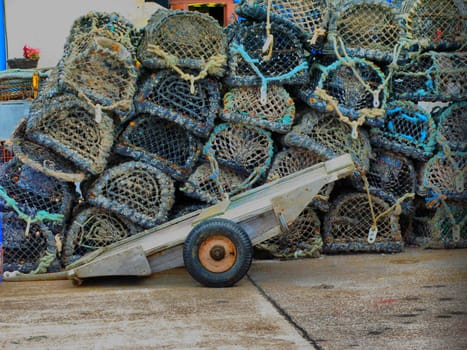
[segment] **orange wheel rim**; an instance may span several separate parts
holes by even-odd
[[[222,235],[214,235],[209,237],[200,244],[198,252],[198,257],[200,262],[204,268],[211,272],[220,273],[227,271],[235,264],[237,257],[237,250],[234,243],[228,238]]]

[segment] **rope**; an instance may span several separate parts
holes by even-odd
[[[452,155],[451,149],[445,136],[439,133],[440,142],[442,147],[442,152],[444,156],[451,164],[454,169],[455,175],[454,179],[455,183],[456,190],[459,194],[464,192],[464,174],[467,170],[467,166],[461,169],[457,163],[454,159]]]
[[[56,256],[55,252],[46,251],[45,255],[39,260],[39,263],[37,268],[33,271],[30,273],[33,274],[46,273],[48,268],[54,261],[56,257]]]
[[[240,54],[243,58],[251,67],[254,71],[260,78],[262,82],[261,87],[261,96],[260,101],[263,106],[267,103],[267,85],[269,81],[275,81],[285,79],[289,79],[297,73],[302,70],[308,69],[308,63],[305,61],[287,73],[278,76],[270,77],[265,77],[254,63],[258,63],[258,59],[253,59],[245,50],[243,46],[239,44],[233,43],[231,47],[232,52]]]
[[[318,86],[315,90],[315,94],[321,99],[327,102],[331,107],[337,114],[339,118],[339,120],[349,125],[352,129],[352,139],[357,139],[358,135],[358,127],[363,125],[367,117],[374,118],[383,116],[385,112],[384,109],[370,109],[366,108],[358,111],[359,117],[355,120],[351,120],[349,117],[345,116],[339,108],[337,100],[328,94],[325,90]]]
[[[347,54],[343,40],[335,34],[329,34],[329,39],[331,40],[334,50],[336,56],[340,62],[351,69],[356,77],[366,90],[373,95],[373,106],[376,108],[380,107],[381,103],[379,99],[380,94],[383,89],[387,88],[390,80],[395,70],[399,69],[398,68],[397,62],[401,52],[403,46],[402,42],[394,46],[393,53],[393,58],[392,62],[388,65],[389,70],[387,75],[383,83],[378,86],[374,91],[369,84],[365,82],[356,68],[351,58]],[[338,40],[345,57],[342,57],[339,52],[338,45]]]
[[[27,222],[27,232],[28,230],[28,226],[33,223],[41,221],[61,221],[64,219],[64,215],[60,214],[53,214],[48,212],[44,210],[40,210],[32,217],[21,211],[16,202],[13,198],[9,197],[5,189],[0,184],[0,197],[6,202],[6,206],[10,207],[18,214],[19,218]]]
[[[229,194],[224,191],[224,189],[219,180],[219,169],[217,160],[215,158],[215,154],[213,151],[211,152],[206,153],[206,156],[210,164],[211,169],[212,173],[210,177],[210,179],[214,180],[215,183],[218,188],[219,192],[222,196],[224,201],[225,200],[229,200]]]
[[[367,177],[361,170],[360,173],[364,183],[364,188],[366,191],[370,208],[373,223],[369,231],[368,240],[369,243],[373,243],[375,241],[378,230],[377,223],[380,219],[388,214],[393,211],[394,211],[397,216],[401,213],[401,206],[400,206],[402,202],[409,198],[412,198],[416,195],[413,193],[407,193],[397,200],[394,205],[393,205],[386,210],[376,216],[373,203],[371,194],[369,188],[369,183]]]
[[[273,49],[274,36],[271,33],[271,28],[270,15],[272,4],[272,0],[268,0],[267,8],[266,21],[266,39],[264,44],[262,48],[262,52],[264,53],[268,51],[267,55],[262,57],[264,61],[269,61],[272,55]]]
[[[226,63],[227,59],[226,55],[219,54],[213,56],[205,63],[203,68],[196,76],[188,73],[184,72],[177,66],[178,58],[174,55],[168,53],[163,50],[160,46],[152,44],[148,44],[148,51],[162,58],[167,66],[175,71],[179,74],[182,79],[190,82],[190,90],[191,94],[195,93],[194,83],[199,80],[205,78],[208,74],[212,74],[217,71],[221,69]]]

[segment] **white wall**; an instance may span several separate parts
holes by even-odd
[[[146,3],[142,0],[5,0],[6,27],[8,44],[8,58],[22,57],[23,53],[22,49],[25,44],[41,50],[41,56],[39,62],[39,67],[51,67],[57,64],[62,55],[65,40],[75,19],[91,11],[116,12],[140,28],[144,27],[152,13],[161,6],[151,2]]]

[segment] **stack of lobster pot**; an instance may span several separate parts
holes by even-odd
[[[467,247],[466,202],[467,198],[465,190],[466,184],[467,147],[466,136],[467,132],[466,119],[467,88],[465,80],[467,69],[467,56],[465,49],[467,12],[465,6],[465,2],[453,0],[440,0],[434,1],[416,0],[404,2],[403,10],[412,29],[411,58],[393,74],[391,82],[393,99],[429,108],[430,112],[423,115],[406,113],[402,116],[400,124],[393,123],[396,130],[405,130],[414,125],[431,124],[428,128],[422,129],[416,134],[402,135],[406,140],[428,140],[432,144],[431,152],[420,152],[416,165],[417,181],[416,193],[422,200],[417,202],[416,211],[413,216],[413,231],[407,242],[428,247],[445,248]]]

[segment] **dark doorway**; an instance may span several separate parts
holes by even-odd
[[[223,4],[190,4],[188,8],[191,11],[195,11],[208,14],[209,15],[218,21],[221,26],[224,26],[224,13],[225,5]]]

